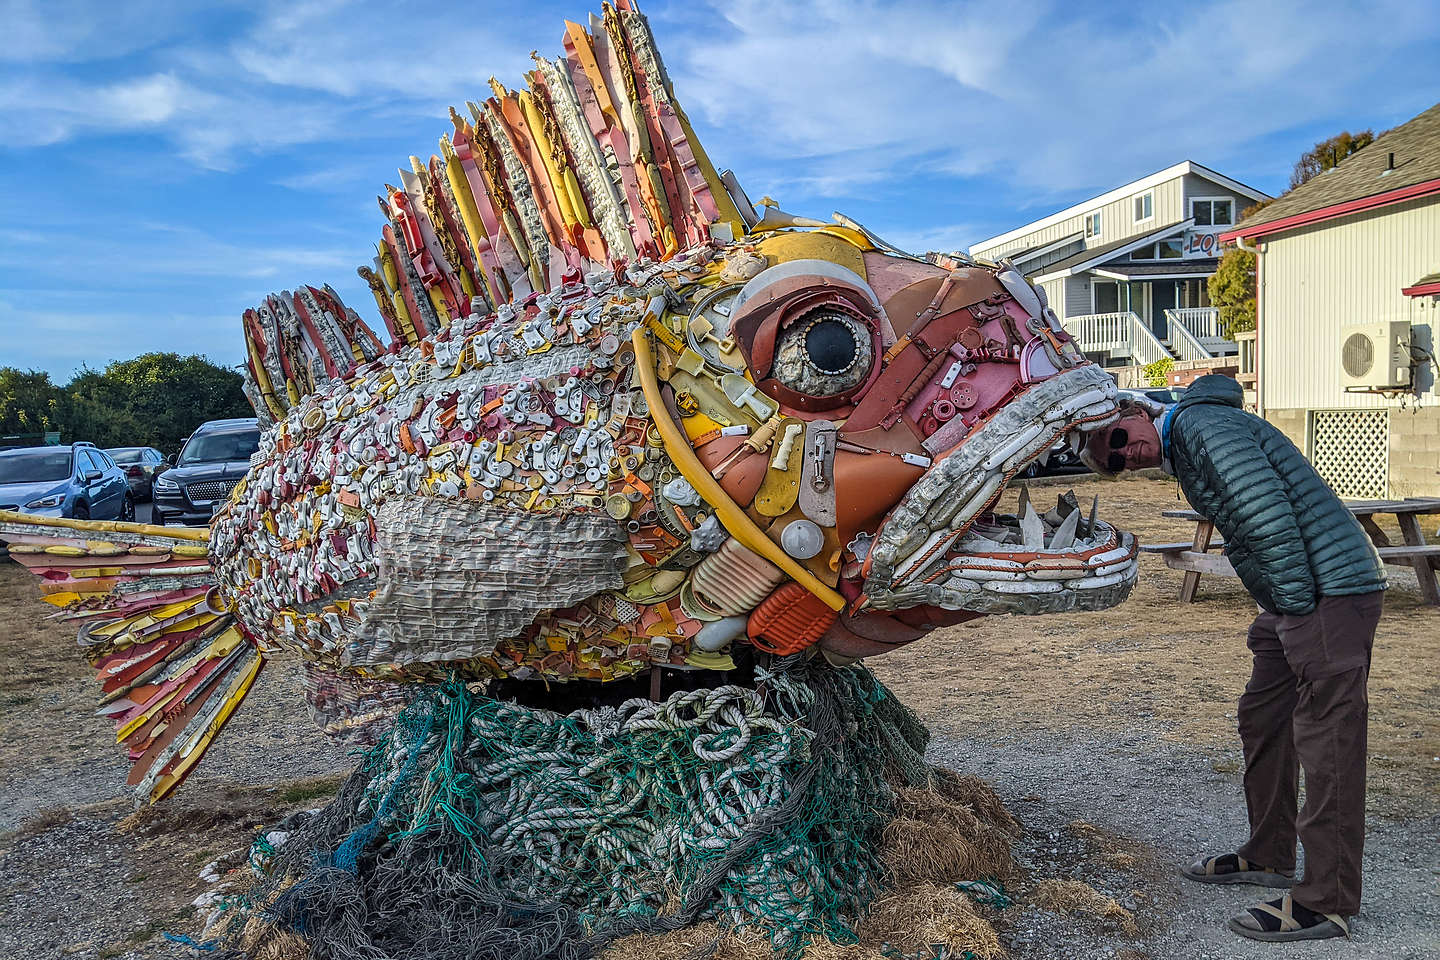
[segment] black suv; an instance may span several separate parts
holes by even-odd
[[[155,476],[153,484],[153,521],[158,524],[204,525],[209,523],[215,506],[226,499],[235,485],[250,469],[249,457],[259,449],[260,429],[255,418],[210,421],[203,424],[188,438],[174,466]]]

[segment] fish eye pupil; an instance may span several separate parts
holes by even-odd
[[[805,333],[805,353],[810,364],[823,373],[830,374],[844,373],[856,362],[858,351],[854,335],[849,324],[842,319],[833,315],[821,315],[810,324]]]

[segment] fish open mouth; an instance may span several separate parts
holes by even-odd
[[[896,610],[928,605],[950,610],[1036,614],[1111,608],[1126,599],[1139,573],[1136,538],[1098,518],[1098,500],[1086,514],[1072,498],[1061,497],[1054,508],[1041,511],[1024,496],[1018,516],[996,515],[992,508],[1017,473],[1067,435],[1078,438],[1118,419],[1116,384],[1100,367],[1087,363],[1032,385],[943,455],[911,489],[882,524],[866,555],[864,593],[871,608]]]

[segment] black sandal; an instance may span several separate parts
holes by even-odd
[[[1233,932],[1250,939],[1268,942],[1286,942],[1329,939],[1339,937],[1349,937],[1350,930],[1345,919],[1337,914],[1321,914],[1293,901],[1289,893],[1280,898],[1254,905],[1229,920],[1228,925]]]
[[[1294,871],[1285,872],[1254,864],[1234,852],[1201,860],[1179,870],[1182,876],[1196,882],[1211,884],[1251,884],[1275,888],[1288,888],[1294,884]]]

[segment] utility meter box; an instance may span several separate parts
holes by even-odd
[[[1343,383],[1347,389],[1366,389],[1377,390],[1403,388],[1411,384],[1410,323],[1405,320],[1395,320],[1342,327],[1340,361]]]

